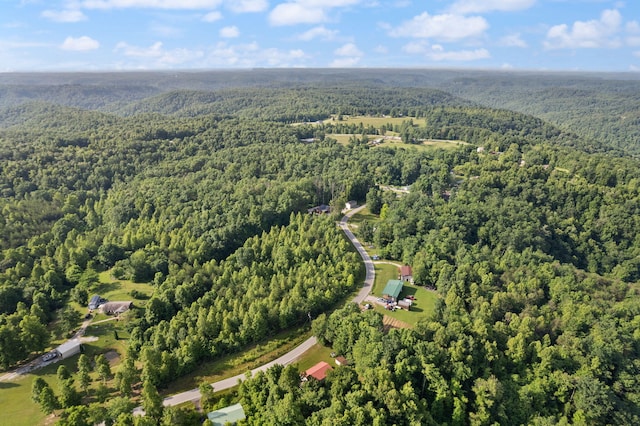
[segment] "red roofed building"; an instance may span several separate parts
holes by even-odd
[[[322,361],[307,370],[306,370],[304,379],[305,381],[308,377],[312,377],[319,381],[321,381],[325,379],[328,371],[333,368],[326,362]]]
[[[412,272],[412,268],[408,265],[404,265],[399,268],[400,270],[399,274],[400,276],[400,280],[408,282],[413,282]]]

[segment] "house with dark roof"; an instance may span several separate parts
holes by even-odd
[[[118,315],[127,311],[132,308],[134,302],[128,301],[115,301],[113,302],[108,302],[101,305],[100,309],[104,314],[109,315]]]
[[[399,280],[389,280],[386,285],[383,291],[383,297],[394,302],[397,301],[403,287],[403,281]]]
[[[331,212],[331,207],[327,205],[323,204],[322,205],[316,206],[309,209],[308,208],[308,213],[311,214],[319,214],[317,215],[323,214],[327,214]]]

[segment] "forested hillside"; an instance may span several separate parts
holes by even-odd
[[[130,75],[54,75],[47,84],[29,85],[27,76],[3,76],[0,136],[0,366],[7,371],[64,341],[86,311],[87,299],[100,288],[99,273],[125,283],[147,283],[153,294],[128,293],[137,305],[121,319],[127,339],[111,374],[103,373],[92,386],[80,363],[71,378],[59,373],[60,390],[38,382],[32,398],[45,413],[56,412],[62,425],[98,421],[132,424],[130,400],[144,405],[149,415],[134,421],[139,424],[192,424],[159,407],[157,391],[208,363],[315,319],[313,334],[353,362],[332,372],[326,382],[301,385],[294,367],[275,368],[242,384],[236,397],[245,407],[248,424],[640,424],[640,298],[640,163],[632,156],[634,127],[610,127],[599,136],[576,130],[579,122],[589,119],[571,105],[583,102],[565,92],[564,117],[576,117],[569,125],[544,121],[535,106],[529,116],[506,108],[493,109],[432,88],[462,76],[408,70],[395,73],[376,71],[267,71],[237,75],[197,73],[191,82],[170,74]],[[441,299],[435,313],[411,329],[382,331],[382,317],[350,306],[338,309],[363,280],[362,262],[334,224],[346,200],[368,201],[375,224],[358,229],[384,260],[412,264],[416,283],[436,290]],[[597,105],[618,85],[629,92],[635,83],[605,81],[595,100]],[[490,87],[464,79],[468,100]],[[322,204],[332,205],[333,215],[310,215],[307,209]],[[431,139],[457,141],[445,150],[422,144]],[[393,147],[369,143],[390,135],[398,140]],[[613,122],[617,108],[600,110],[603,122]],[[390,120],[382,125],[358,123],[356,117]],[[620,108],[631,111],[639,107],[630,97]],[[403,196],[382,188],[407,186]],[[514,100],[527,90],[514,82]],[[101,356],[116,347],[95,348]],[[338,135],[349,135],[349,142],[337,143]]]

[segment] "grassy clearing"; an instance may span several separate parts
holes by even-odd
[[[342,121],[337,121],[332,118],[323,121],[323,123],[328,124],[344,123],[349,124],[363,124],[363,126],[372,126],[378,128],[384,125],[390,124],[393,125],[400,125],[408,120],[412,120],[414,124],[419,127],[424,127],[425,123],[424,119],[420,119],[413,117],[385,117],[363,116],[343,116]]]
[[[135,283],[129,280],[119,280],[113,277],[110,270],[99,273],[99,283],[95,290],[95,293],[100,295],[108,300],[112,301],[123,300],[142,301],[149,298],[153,294],[154,290],[153,286],[147,283]],[[132,291],[136,291],[143,295],[143,297],[136,299],[131,294]]]
[[[336,140],[339,144],[344,145],[348,145],[349,141],[349,139],[354,135],[348,134],[327,134],[326,137],[329,137]]]

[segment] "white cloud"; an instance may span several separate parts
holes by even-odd
[[[68,23],[78,22],[86,20],[88,18],[79,10],[66,10],[58,11],[50,10],[46,10],[41,13],[41,16],[45,18],[55,22]]]
[[[309,8],[297,3],[283,3],[275,7],[269,15],[269,21],[271,25],[278,26],[292,25],[304,23],[308,23],[312,24],[326,21],[327,17],[323,9],[318,7],[314,8]]]
[[[219,32],[220,36],[224,38],[235,38],[239,36],[240,34],[239,29],[235,26],[226,26],[228,27],[221,28]]]
[[[636,21],[632,21],[626,24],[626,30],[628,35],[626,39],[627,45],[634,47],[640,46],[640,24]]]
[[[470,61],[489,58],[491,57],[489,51],[483,48],[472,50],[446,51],[442,45],[438,44],[430,45],[425,42],[411,42],[404,46],[403,49],[406,53],[423,55],[428,58],[435,61]]]
[[[87,9],[113,9],[136,8],[176,9],[216,9],[222,2],[222,0],[81,0],[80,6]]]
[[[121,42],[116,45],[115,51],[117,52],[121,51],[125,56],[150,58],[151,57],[160,57],[163,53],[162,42],[156,42],[151,46],[147,48],[143,48],[135,46],[130,45],[125,42]]]
[[[338,48],[333,53],[339,56],[362,56],[363,54],[357,47],[354,43],[348,43]]]
[[[221,13],[217,11],[213,11],[203,16],[202,20],[205,22],[214,22],[219,20],[223,18]]]
[[[221,42],[208,52],[206,59],[201,63],[202,67],[254,67],[258,66],[281,67],[295,67],[303,65],[302,60],[308,57],[301,49],[296,49],[285,51],[275,48],[261,49],[257,43],[230,45],[224,42]]]
[[[352,67],[358,64],[363,55],[363,51],[362,53],[354,43],[348,43],[334,50],[334,54],[339,58],[335,58],[330,65],[332,67],[344,68],[345,67]]]
[[[228,0],[227,2],[228,6],[233,12],[240,13],[257,12],[261,12],[267,9],[269,5],[267,0]]]
[[[620,31],[622,18],[620,14],[617,10],[606,10],[601,13],[600,19],[587,21],[575,21],[570,28],[565,24],[558,25],[551,27],[548,31],[544,46],[548,49],[575,48],[582,48],[619,47],[620,42],[616,35]]]
[[[517,47],[524,48],[528,47],[527,43],[523,40],[522,39],[519,33],[515,33],[517,34],[512,34],[501,38],[499,43],[504,46],[511,47]]]
[[[459,0],[453,4],[450,9],[455,13],[461,14],[478,13],[494,11],[514,11],[528,9],[536,3],[536,0]]]
[[[374,48],[374,50],[375,52],[381,54],[386,54],[390,51],[389,50],[386,46],[380,45],[379,45]]]
[[[328,21],[328,13],[331,9],[351,6],[360,3],[361,0],[294,0],[279,4],[273,9],[269,15],[269,21],[271,25],[278,26],[293,25],[306,23],[313,24]]]
[[[124,56],[143,59],[146,68],[175,66],[189,62],[204,56],[204,52],[197,50],[193,50],[180,48],[171,50],[164,49],[162,42],[157,42],[149,47],[144,47],[132,46],[125,42],[121,42],[116,45],[115,52],[117,53],[121,52]],[[155,60],[149,63],[149,59]]]
[[[348,68],[356,66],[359,62],[361,58],[355,57],[351,58],[338,58],[332,61],[329,65],[330,67],[335,68]]]
[[[79,51],[86,51],[98,49],[100,45],[99,42],[87,36],[82,36],[78,38],[67,37],[60,47],[60,48],[64,50]]]
[[[301,34],[297,37],[299,40],[306,41],[310,41],[317,38],[330,41],[335,39],[338,34],[338,30],[330,30],[323,26],[317,26]]]
[[[157,23],[152,23],[149,28],[152,33],[159,36],[166,37],[170,37],[174,38],[179,37],[183,34],[183,30],[180,28],[168,25]]]
[[[396,28],[390,30],[389,35],[396,37],[431,38],[447,41],[453,41],[482,35],[489,26],[486,20],[479,16],[466,17],[464,16],[451,14],[431,15],[425,12],[408,21],[404,22]]]

